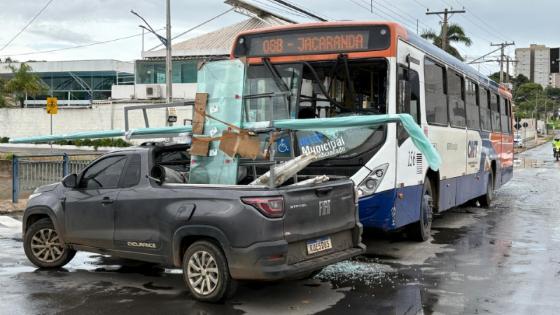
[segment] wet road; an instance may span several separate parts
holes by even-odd
[[[0,314],[68,313],[91,314],[114,313],[159,314],[340,314],[556,314],[560,312],[560,175],[559,164],[552,160],[551,147],[548,143],[520,155],[513,180],[499,190],[493,208],[488,210],[475,207],[455,208],[436,218],[431,241],[419,244],[407,242],[398,235],[377,235],[370,232],[365,236],[369,253],[356,260],[330,266],[314,279],[270,284],[249,283],[241,285],[236,296],[224,305],[212,305],[194,302],[184,288],[180,271],[87,253],[79,253],[64,270],[52,271],[37,270],[28,263],[23,253],[18,219],[0,217]]]

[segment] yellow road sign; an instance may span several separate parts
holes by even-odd
[[[59,100],[55,97],[48,97],[47,100],[47,104],[46,109],[47,113],[52,115],[57,114],[58,110],[58,107],[57,102]]]

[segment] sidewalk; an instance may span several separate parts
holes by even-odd
[[[14,204],[11,200],[2,199],[4,200],[0,200],[0,214],[6,214],[11,213],[20,212],[24,210],[27,202],[27,199],[20,199],[18,203]]]

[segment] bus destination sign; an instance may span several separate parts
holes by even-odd
[[[246,35],[238,38],[234,51],[235,57],[247,56],[252,57],[259,57],[289,55],[336,53],[364,51],[371,50],[379,50],[388,48],[390,40],[389,35],[389,29],[385,26],[366,26],[364,27],[347,27],[307,29],[302,29]]]

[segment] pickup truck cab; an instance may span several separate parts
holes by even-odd
[[[330,264],[359,255],[366,248],[361,242],[362,227],[359,222],[353,182],[344,179],[306,186],[285,186],[271,189],[264,186],[234,185],[211,185],[161,182],[149,175],[153,167],[166,167],[188,177],[189,159],[185,145],[156,144],[152,143],[109,153],[95,160],[79,174],[68,175],[59,183],[39,187],[30,197],[23,219],[24,250],[29,260],[40,268],[58,268],[69,262],[78,250],[111,255],[182,268],[186,285],[196,299],[213,302],[222,300],[234,291],[236,280],[275,280],[287,278],[303,278]]]

